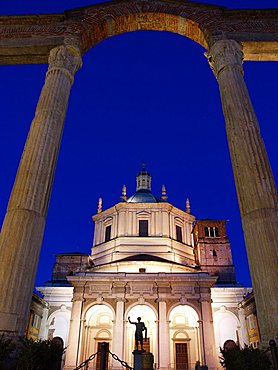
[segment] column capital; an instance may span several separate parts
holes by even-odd
[[[158,298],[154,301],[157,303],[164,303],[162,302],[166,303],[166,298]]]
[[[78,296],[74,296],[71,301],[74,303],[75,302],[86,302],[86,299],[83,297]]]
[[[127,299],[122,297],[116,297],[115,299],[116,303],[118,303],[123,302],[123,303],[127,302]]]
[[[222,71],[227,67],[238,68],[243,75],[242,61],[243,63],[243,54],[241,45],[237,41],[233,40],[218,40],[211,46],[209,51],[204,54],[207,58],[210,66],[214,74],[217,79]]]
[[[212,302],[212,301],[211,297],[202,297],[198,300],[200,304],[201,302],[201,304],[206,302],[211,304]]]
[[[50,50],[49,59],[48,57],[49,66],[47,74],[48,74],[54,70],[63,70],[71,76],[72,82],[76,71],[81,68],[82,64],[82,59],[81,55],[80,50],[77,46],[69,45],[61,45]]]

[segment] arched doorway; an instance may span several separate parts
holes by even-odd
[[[240,324],[239,320],[234,313],[228,310],[224,307],[221,307],[221,309],[215,312],[213,316],[216,345],[218,352],[220,348],[224,348],[224,346],[227,341],[231,341],[235,343],[239,344],[239,332]]]
[[[180,370],[186,370],[193,369],[195,364],[201,357],[200,345],[199,326],[198,322],[199,318],[197,312],[191,307],[187,305],[179,305],[172,309],[169,315],[170,348],[170,365],[171,369]]]
[[[98,304],[93,306],[88,309],[85,315],[85,321],[81,351],[83,360],[88,358],[92,354],[97,352],[100,350],[100,346],[102,342],[107,342],[109,345],[109,349],[111,346],[113,329],[113,325],[114,313],[110,307],[104,304],[100,305]],[[100,364],[99,357],[98,355],[89,365],[89,369],[98,369]]]
[[[63,305],[62,305],[60,309],[56,311],[55,311],[49,316],[47,324],[48,329],[47,338],[48,339],[60,338],[63,342],[63,346],[66,347],[67,345],[69,329],[71,312]]]
[[[155,359],[157,355],[157,333],[156,314],[153,309],[149,306],[145,305],[137,305],[127,311],[126,316],[126,320],[130,315],[131,321],[137,322],[137,317],[141,317],[142,320],[147,328],[147,342],[144,341],[144,349],[147,351],[152,352]],[[134,337],[135,329],[135,325],[131,324],[127,320],[126,329],[125,352],[125,358],[129,359],[127,360],[129,364],[133,363],[132,353],[135,348],[135,341]]]

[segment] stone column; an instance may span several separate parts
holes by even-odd
[[[79,359],[80,350],[81,342],[80,344],[81,338],[81,324],[83,323],[82,316],[82,311],[83,303],[86,299],[79,297],[74,297],[73,300],[71,315],[70,324],[68,344],[67,348],[66,353],[65,365],[64,370],[71,370],[77,367]]]
[[[269,339],[276,337],[278,332],[278,317],[277,313],[278,299],[278,268],[278,212],[276,187],[268,157],[260,132],[259,126],[249,95],[244,79],[242,65],[243,55],[240,44],[233,40],[219,40],[212,45],[207,56],[212,69],[218,81],[225,120],[228,140],[243,228],[253,286],[254,290],[263,345],[267,345]]]
[[[75,72],[81,65],[80,50],[72,46],[60,46],[50,50],[49,66],[41,93],[22,156],[1,231],[0,244],[0,259],[1,263],[0,276],[0,333],[5,332],[11,335],[23,335],[27,322],[39,255],[45,226],[45,222],[56,165],[68,102],[69,95]]]
[[[168,326],[167,317],[167,307],[166,302],[162,299],[158,299],[158,312],[159,316],[158,331],[158,338],[159,360],[159,368],[160,370],[164,370],[169,369],[170,359],[170,342]]]
[[[201,309],[202,319],[201,317],[202,323],[201,321],[202,329],[203,341],[202,345],[204,346],[204,359],[205,365],[207,365],[210,370],[215,370],[221,367],[217,357],[216,352],[215,338],[213,325],[213,321],[211,303],[211,297],[204,297],[200,299]]]
[[[116,315],[114,323],[113,332],[112,349],[112,353],[114,353],[121,359],[123,359],[123,351],[124,329],[124,309],[125,301],[127,301],[123,298],[117,298],[116,303]],[[122,368],[121,364],[117,361],[113,359],[112,364],[112,368],[115,369],[119,368],[120,369]]]

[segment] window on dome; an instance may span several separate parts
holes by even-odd
[[[139,236],[144,237],[148,236],[148,220],[139,220]]]
[[[105,242],[109,241],[111,238],[111,225],[107,225],[109,226],[106,226],[105,231]]]
[[[179,242],[183,242],[182,237],[182,228],[180,226],[176,225],[176,240]]]

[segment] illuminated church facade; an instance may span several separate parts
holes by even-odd
[[[237,284],[233,264],[229,240],[226,233],[226,220],[197,220],[191,213],[189,199],[184,210],[179,209],[168,202],[164,185],[161,197],[156,197],[151,191],[151,175],[143,168],[136,177],[136,193],[127,198],[125,186],[122,191],[121,202],[103,211],[101,199],[99,201],[97,214],[93,216],[95,227],[94,238],[91,254],[73,253],[57,255],[51,281],[37,288],[43,295],[48,304],[44,309],[40,333],[40,338],[59,338],[67,349],[64,361],[64,369],[73,369],[92,354],[97,352],[102,341],[109,342],[109,350],[132,366],[133,362],[134,338],[135,327],[128,320],[129,315],[133,322],[140,316],[147,327],[147,339],[144,345],[146,350],[153,352],[155,369],[166,370],[194,370],[197,360],[211,370],[220,369],[219,358],[219,348],[230,340],[242,347],[248,342],[244,311],[238,304],[249,290]],[[109,368],[115,370],[123,368],[120,362],[109,356]],[[97,358],[89,364],[89,369],[98,369],[99,365]]]

